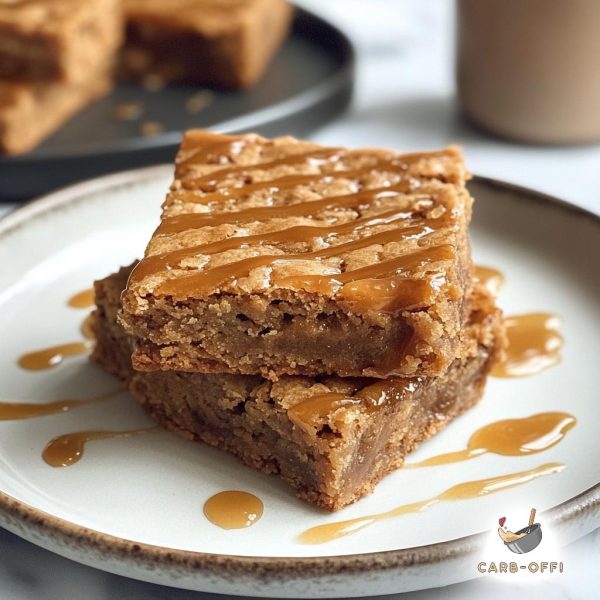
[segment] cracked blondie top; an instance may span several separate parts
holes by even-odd
[[[468,315],[472,270],[467,229],[471,214],[471,199],[464,185],[468,175],[460,152],[455,148],[416,154],[399,154],[388,150],[328,148],[286,137],[269,140],[256,135],[230,136],[192,130],[186,134],[176,160],[175,180],[163,206],[162,220],[149,243],[143,260],[134,269],[122,298],[122,322],[128,332],[139,339],[133,360],[136,369],[259,374],[274,379],[285,374],[307,375],[332,374],[343,376],[436,375],[442,373],[457,355],[459,335]]]

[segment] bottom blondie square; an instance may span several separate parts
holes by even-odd
[[[249,375],[166,372],[134,372],[131,366],[132,339],[124,333],[117,321],[120,294],[125,286],[131,267],[95,283],[97,308],[92,322],[98,340],[91,359],[108,371],[125,380],[131,392],[152,418],[166,428],[192,440],[201,441],[232,453],[247,465],[264,472],[278,475],[292,486],[300,498],[332,511],[337,510],[371,492],[379,480],[402,465],[407,454],[479,400],[488,374],[500,351],[502,336],[500,313],[485,290],[477,289],[473,294],[473,307],[462,345],[463,351],[444,375],[435,378],[351,379],[332,377],[312,378],[286,375],[275,382]]]

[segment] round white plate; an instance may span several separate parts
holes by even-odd
[[[562,442],[542,454],[513,458],[488,455],[458,464],[396,472],[380,483],[374,494],[332,516],[297,500],[286,484],[243,467],[226,454],[163,432],[126,439],[91,442],[82,460],[71,468],[53,469],[42,462],[41,451],[50,439],[62,433],[88,429],[129,429],[149,425],[149,420],[127,395],[66,413],[26,420],[0,422],[0,524],[22,537],[70,558],[103,569],[152,582],[212,592],[261,596],[312,597],[374,595],[442,585],[477,576],[476,565],[500,516],[538,510],[545,536],[559,544],[578,538],[600,524],[599,358],[600,307],[600,227],[597,218],[537,193],[480,178],[471,186],[476,202],[472,232],[476,263],[498,267],[508,278],[499,302],[508,314],[548,310],[563,317],[566,342],[561,365],[532,378],[490,380],[483,401],[418,450],[412,460],[464,447],[473,430],[493,421],[553,410],[571,412],[579,421]],[[0,400],[45,402],[64,397],[86,397],[115,388],[115,382],[80,355],[51,370],[33,372],[20,369],[15,360],[26,351],[80,339],[79,326],[85,313],[66,306],[69,296],[139,256],[158,219],[160,205],[171,176],[171,167],[157,167],[105,177],[69,188],[26,206],[0,222],[0,368]],[[565,463],[563,472],[474,500],[440,503],[429,510],[380,523],[351,536],[318,546],[298,544],[295,537],[307,528],[325,522],[369,514],[433,496],[456,483],[530,469],[549,462]],[[224,489],[241,489],[257,494],[265,503],[264,516],[255,526],[242,530],[221,530],[203,518],[202,505],[209,496]]]

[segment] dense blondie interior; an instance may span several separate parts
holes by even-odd
[[[158,423],[190,439],[201,441],[228,451],[253,468],[280,476],[292,486],[299,497],[330,510],[337,510],[370,492],[382,477],[402,465],[406,454],[479,400],[489,371],[502,345],[501,319],[492,299],[480,286],[473,293],[470,316],[463,335],[460,354],[443,375],[435,378],[394,378],[383,380],[357,378],[285,376],[275,383],[258,376],[172,372],[137,373],[131,366],[130,355],[134,343],[117,322],[120,296],[130,272],[129,268],[95,283],[97,309],[92,323],[98,340],[92,359],[105,369],[127,381],[131,393]]]

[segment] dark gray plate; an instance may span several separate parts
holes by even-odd
[[[21,156],[0,158],[0,200],[25,199],[77,181],[113,171],[172,160],[183,131],[191,127],[209,128],[227,132],[257,131],[268,136],[288,133],[299,136],[305,135],[343,110],[350,100],[354,73],[354,51],[347,37],[333,26],[310,12],[298,8],[292,33],[262,80],[253,89],[243,92],[228,92],[214,91],[210,103],[197,114],[190,114],[185,107],[190,97],[198,93],[202,88],[186,85],[169,86],[156,93],[130,83],[119,84],[111,95],[92,105],[72,119],[59,131],[33,152]],[[143,105],[143,115],[136,121],[117,121],[114,116],[114,107],[125,102],[135,102]],[[146,138],[139,132],[143,122],[161,123],[164,133]]]

